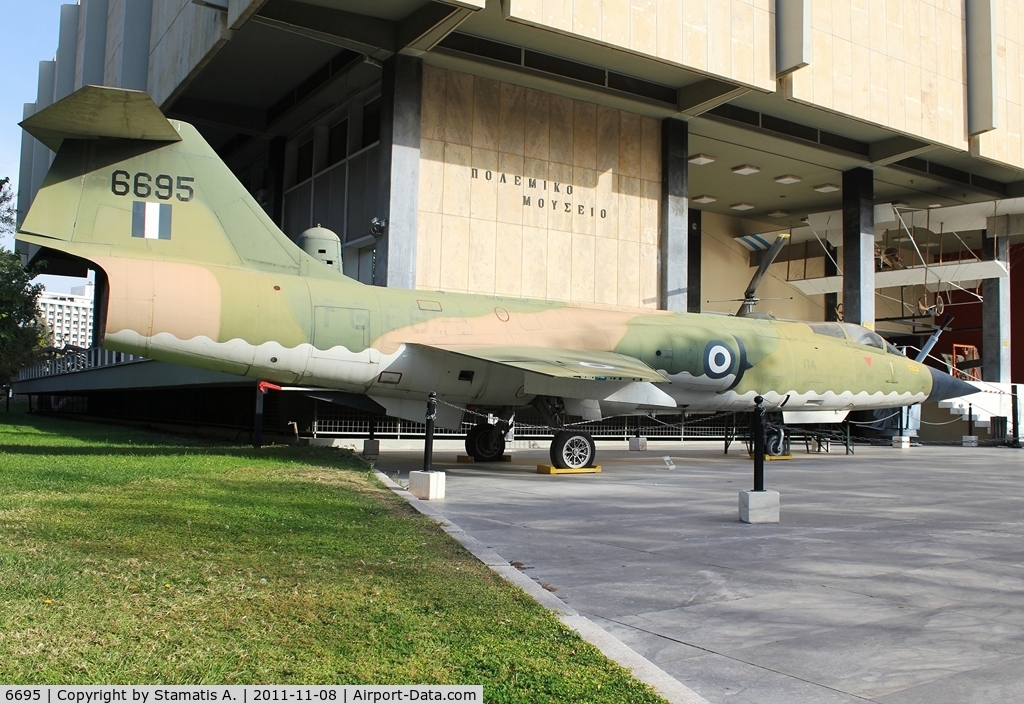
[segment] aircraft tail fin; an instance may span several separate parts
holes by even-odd
[[[88,259],[111,256],[228,265],[251,269],[323,276],[340,275],[323,266],[308,266],[313,261],[278,228],[193,126],[165,118],[146,93],[88,85],[22,122],[23,127],[58,153],[17,235],[18,239]]]

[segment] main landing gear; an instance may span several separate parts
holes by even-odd
[[[553,466],[560,469],[579,469],[593,466],[596,453],[595,443],[589,433],[579,429],[563,429],[555,432],[550,447],[550,459]],[[504,454],[506,444],[505,437],[513,423],[514,415],[508,414],[509,420],[500,420],[495,423],[481,423],[473,427],[466,435],[465,445],[467,454],[477,462],[498,462]],[[564,426],[565,410],[561,400],[553,397],[537,397],[533,405],[543,416],[550,427]],[[507,408],[495,413],[499,418],[505,416]]]
[[[555,433],[550,448],[550,459],[554,467],[563,469],[568,468],[577,469],[592,466],[596,452],[595,443],[589,434],[579,430],[563,430]]]
[[[552,465],[558,468],[571,468],[576,469],[592,466],[596,454],[595,443],[589,434],[578,430],[564,430],[556,432],[550,446],[550,457]],[[465,444],[467,454],[477,462],[495,462],[502,458],[506,447],[505,434],[508,430],[504,430],[498,425],[485,424],[478,424],[467,433]]]

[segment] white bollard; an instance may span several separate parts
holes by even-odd
[[[374,439],[364,439],[362,453],[362,457],[369,460],[373,460],[379,458],[379,441]]]
[[[409,473],[409,490],[416,498],[424,500],[436,500],[445,498],[445,472],[435,471],[426,472],[422,471],[413,471]]]
[[[760,491],[750,491],[744,490],[739,492],[739,518],[741,522],[752,524],[776,524],[780,522],[780,492],[770,490]]]
[[[640,452],[647,451],[648,448],[647,437],[631,437],[629,440],[629,450],[633,452]]]

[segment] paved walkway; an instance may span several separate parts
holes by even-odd
[[[902,450],[857,447],[857,456],[797,454],[793,461],[768,463],[766,485],[782,493],[782,523],[776,526],[750,526],[737,522],[737,491],[751,483],[752,464],[737,451],[723,457],[720,444],[663,445],[641,454],[599,447],[602,475],[548,476],[533,472],[547,450],[517,451],[512,465],[460,465],[448,450],[434,452],[435,468],[447,470],[447,499],[431,503],[446,517],[554,592],[558,597],[711,702],[928,702],[1024,702],[1024,451],[927,447]],[[421,463],[421,452],[384,450],[376,467],[400,478]],[[662,456],[670,455],[677,468],[669,470]]]

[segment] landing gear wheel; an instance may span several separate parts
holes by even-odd
[[[504,435],[497,426],[487,424],[478,424],[467,433],[465,444],[467,454],[477,462],[494,462],[499,460],[503,457],[505,449],[505,440]]]
[[[765,451],[768,456],[780,456],[785,454],[786,444],[785,430],[780,428],[773,428],[766,431],[765,446]]]
[[[563,430],[555,434],[550,447],[550,455],[553,467],[564,469],[568,468],[577,469],[592,466],[596,451],[594,442],[590,435],[581,431]]]

